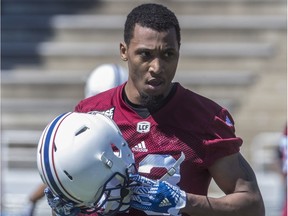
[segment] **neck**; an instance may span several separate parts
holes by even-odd
[[[127,94],[127,90],[124,88],[123,94],[125,95],[126,99],[126,104],[128,100],[129,101],[128,105],[135,107],[141,108],[145,108],[149,110],[149,112],[154,113],[167,103],[174,94],[176,91],[176,86],[178,85],[171,84],[171,86],[169,89],[169,90],[165,96],[154,96],[144,95],[140,95],[141,99],[141,100],[136,102],[136,103],[129,98]]]
[[[125,93],[128,100],[132,103],[136,105],[146,106],[144,105],[143,104],[143,95],[147,96],[149,98],[162,98],[159,100],[165,100],[170,93],[173,87],[173,83],[170,84],[168,91],[164,92],[166,93],[162,95],[164,96],[157,97],[159,96],[153,96],[142,94],[132,85],[132,86],[127,82],[124,88]]]

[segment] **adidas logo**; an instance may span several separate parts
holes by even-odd
[[[147,152],[148,150],[146,147],[145,142],[143,141],[140,143],[139,143],[132,148],[132,151],[139,152]]]
[[[164,199],[163,199],[159,205],[159,207],[170,206],[171,205],[170,201],[166,198]]]

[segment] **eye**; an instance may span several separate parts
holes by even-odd
[[[137,55],[141,56],[139,57],[145,60],[147,60],[151,58],[152,58],[152,52],[149,50],[144,49],[140,49],[139,51],[138,49]]]
[[[167,51],[163,53],[163,56],[166,58],[170,58],[174,56],[175,54],[175,53],[171,51]]]
[[[142,58],[150,58],[152,56],[150,52],[148,51],[142,51],[140,54]]]

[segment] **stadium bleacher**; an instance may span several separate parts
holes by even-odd
[[[122,63],[119,57],[119,42],[123,40],[122,32],[126,14],[135,6],[146,1],[117,0],[2,0],[1,91],[1,107],[2,111],[1,124],[2,171],[1,208],[12,215],[21,209],[27,195],[37,182],[36,157],[36,148],[40,133],[51,119],[63,112],[72,110],[78,101],[84,97],[84,87],[87,76],[97,66],[104,63]],[[174,10],[179,19],[182,30],[182,39],[181,56],[175,81],[179,81],[186,87],[215,100],[229,110],[235,118],[237,133],[246,141],[242,151],[253,164],[254,159],[251,146],[255,137],[264,132],[281,132],[286,119],[286,63],[287,59],[286,14],[286,1],[282,0],[178,0],[162,1],[153,1],[164,4]],[[45,215],[44,211],[37,210],[39,216]],[[24,181],[22,176],[30,176],[28,181]],[[41,208],[48,209],[43,202]],[[20,190],[20,185],[26,189]]]

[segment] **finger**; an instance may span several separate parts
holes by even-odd
[[[137,209],[143,211],[151,211],[153,210],[151,204],[151,202],[149,205],[145,205],[142,203],[137,202],[133,201],[131,203],[131,207],[135,209]]]
[[[48,199],[49,198],[53,198],[54,197],[53,194],[49,188],[48,187],[44,189],[44,192]]]
[[[58,206],[63,207],[64,203],[65,204],[59,197],[56,197],[52,200],[51,201],[55,207],[60,207]]]
[[[130,204],[131,207],[135,209],[141,210],[145,210],[143,208],[143,204],[142,206],[139,202],[135,201],[131,201]]]
[[[132,196],[131,197],[131,201],[129,202],[138,203],[142,205],[149,206],[151,206],[152,205],[150,200],[148,196],[142,196],[136,195],[136,196],[134,195]]]
[[[131,187],[130,190],[135,194],[141,195],[142,194],[147,194],[149,191],[151,187],[149,186],[150,187],[140,186],[133,186],[135,187]]]
[[[133,175],[133,174],[129,176],[130,180],[132,181],[146,185],[149,185],[151,186],[156,182],[152,180],[143,176],[137,175],[139,174]]]
[[[75,208],[74,204],[72,203],[67,203],[62,207],[65,214],[66,215],[72,216],[76,216],[78,212],[79,213],[80,212],[80,208]]]

